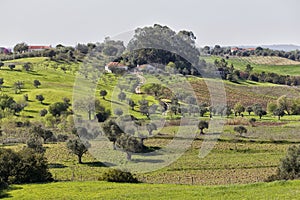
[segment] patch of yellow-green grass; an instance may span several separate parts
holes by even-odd
[[[300,191],[300,181],[280,181],[278,182],[253,184],[245,185],[219,186],[195,186],[181,185],[159,184],[127,184],[98,182],[64,182],[41,184],[15,185],[7,194],[7,199],[14,199],[23,200],[30,199],[30,200],[37,199],[41,200],[44,199],[74,199],[78,200],[97,199],[174,199],[238,199],[298,199]]]

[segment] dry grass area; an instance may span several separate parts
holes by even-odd
[[[258,56],[252,56],[250,57],[239,57],[240,61],[247,62],[254,64],[265,65],[300,65],[300,62],[291,60],[286,58],[277,57],[273,56],[264,56],[266,57]]]

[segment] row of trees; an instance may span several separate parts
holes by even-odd
[[[233,51],[231,47],[221,47],[220,45],[216,45],[213,47],[206,46],[200,49],[200,52],[205,55],[211,55],[224,56],[228,55],[233,56],[241,56],[245,57],[252,56],[275,56],[289,59],[297,61],[300,61],[300,51],[298,50],[288,52],[277,50],[267,49],[269,48],[256,47],[255,50],[251,50],[247,49],[239,48]]]
[[[238,82],[238,80],[249,80],[257,82],[267,82],[276,84],[287,85],[292,86],[290,85],[296,86],[300,84],[300,76],[281,75],[271,72],[272,73],[260,72],[262,73],[253,72],[253,67],[249,64],[247,64],[245,70],[243,71],[235,69],[233,63],[229,66],[227,61],[226,60],[222,58],[221,60],[217,59],[213,62],[219,72],[222,79],[227,80],[234,82]],[[210,65],[205,64],[207,69]]]

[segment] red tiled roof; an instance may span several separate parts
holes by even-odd
[[[48,46],[28,46],[28,49],[31,50],[44,49],[49,49],[52,47]]]
[[[126,67],[126,66],[118,62],[111,62],[106,65],[109,67]]]

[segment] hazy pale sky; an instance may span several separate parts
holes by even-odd
[[[279,44],[291,44],[300,45],[300,0],[209,0],[205,1],[199,0],[111,0],[107,1],[99,0],[6,0],[0,0],[1,19],[0,38],[0,46],[6,46],[13,47],[16,43],[24,42],[28,44],[55,45],[60,43],[68,45],[74,45],[78,43],[101,42],[105,36],[115,36],[136,28],[157,23],[168,26],[176,31],[184,29],[193,31],[197,38],[198,45],[246,45]]]

